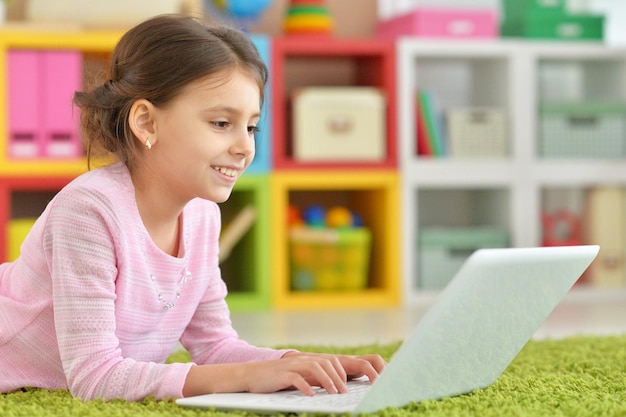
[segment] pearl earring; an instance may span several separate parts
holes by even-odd
[[[152,148],[152,145],[149,138],[147,138],[145,144],[146,149],[149,150]]]

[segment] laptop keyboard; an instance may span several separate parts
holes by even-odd
[[[352,405],[357,406],[371,386],[370,382],[366,380],[355,380],[348,383],[349,392],[344,394],[330,394],[322,388],[314,388],[315,392],[314,396],[308,396],[299,391],[285,391],[280,394],[280,398],[276,397],[278,393],[274,393],[265,400],[254,400],[258,403],[262,403],[265,401],[272,403],[280,402],[281,404],[292,405],[305,406],[309,404],[314,405],[337,406],[344,406]]]

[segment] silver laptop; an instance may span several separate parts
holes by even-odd
[[[528,248],[479,249],[469,257],[453,279],[439,295],[436,302],[423,317],[373,384],[362,380],[350,381],[348,394],[327,394],[320,389],[316,395],[309,397],[295,390],[266,394],[238,393],[201,395],[177,400],[177,404],[188,407],[214,408],[221,410],[245,410],[258,413],[370,413],[389,407],[398,407],[428,399],[438,399],[462,394],[491,385],[502,373],[598,254],[599,247],[594,245],[581,246]]]

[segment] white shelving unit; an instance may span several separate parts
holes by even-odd
[[[399,158],[402,182],[404,295],[406,303],[413,304],[434,294],[418,289],[419,253],[418,237],[420,229],[430,226],[492,226],[509,230],[511,247],[539,246],[543,237],[540,216],[543,206],[542,196],[551,190],[575,189],[580,190],[596,185],[611,184],[626,185],[626,158],[598,159],[545,159],[538,155],[539,102],[554,100],[609,100],[626,102],[626,48],[611,47],[596,43],[544,42],[497,40],[491,41],[441,41],[404,38],[397,41],[398,77]],[[428,89],[435,92],[439,106],[444,110],[459,106],[490,106],[504,109],[507,119],[507,155],[500,157],[435,157],[417,155],[415,104],[417,89]]]

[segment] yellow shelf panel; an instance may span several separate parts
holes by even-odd
[[[0,164],[0,177],[17,176],[25,177],[50,176],[77,176],[87,171],[87,164],[86,159],[56,160],[35,160],[13,161],[15,160],[2,160]]]
[[[370,189],[380,186],[390,186],[397,185],[398,179],[398,175],[396,171],[381,170],[368,170],[347,172],[339,170],[327,171],[299,171],[280,171],[272,173],[274,185],[283,186],[293,186],[300,190],[312,190],[319,189],[328,190],[349,188],[350,189]]]
[[[400,272],[399,199],[399,177],[396,171],[336,171],[274,172],[271,176],[272,225],[272,253],[274,261],[272,265],[272,291],[273,305],[278,308],[294,309],[391,306],[398,305],[401,276]],[[287,211],[291,198],[295,193],[318,195],[322,196],[327,192],[331,194],[337,191],[346,194],[351,207],[357,210],[372,233],[373,238],[369,282],[370,288],[356,292],[299,292],[290,290],[290,272],[289,268]]]
[[[57,49],[69,49],[92,52],[111,52],[123,33],[119,31],[94,31],[72,30],[54,30],[56,29],[31,31],[19,30],[0,30],[0,47],[7,48]]]
[[[392,307],[397,306],[397,298],[391,289],[387,290],[373,289],[362,290],[364,291],[346,292],[291,292],[274,301],[278,308],[297,310],[343,309],[364,308],[375,308]]]

